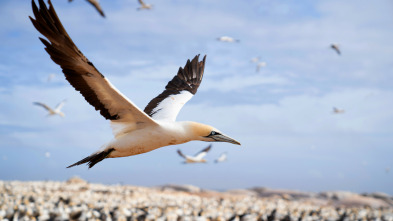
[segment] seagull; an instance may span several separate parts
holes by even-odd
[[[225,42],[229,42],[231,43],[236,42],[240,42],[240,40],[232,38],[233,37],[224,36],[217,38],[218,41]]]
[[[339,109],[335,107],[333,107],[333,113],[336,114],[341,114],[345,113],[345,110],[343,109]]]
[[[95,9],[99,12],[102,17],[105,17],[105,15],[100,5],[98,0],[87,0],[87,2],[89,2],[94,8],[95,6]],[[74,0],[69,0],[67,1],[71,2]]]
[[[226,161],[227,157],[227,153],[225,152],[223,153],[213,162],[218,163]]]
[[[259,72],[262,67],[266,67],[266,62],[259,62],[257,63],[256,72]]]
[[[341,54],[340,48],[338,44],[331,44],[331,46],[330,47],[337,52],[338,55],[342,55]]]
[[[199,152],[194,156],[185,155],[179,150],[177,150],[178,154],[185,159],[184,163],[204,163],[208,162],[204,159],[203,159],[207,154],[207,153],[211,148],[212,145],[210,144],[209,146]]]
[[[143,2],[145,1],[141,0],[138,0],[139,4],[140,2],[141,7],[137,8],[137,10],[143,10],[144,9],[148,10],[152,9],[153,4],[152,6],[152,4],[147,4]]]
[[[113,86],[106,77],[97,70],[93,64],[85,57],[72,40],[61,23],[50,0],[48,1],[49,10],[43,0],[39,0],[39,9],[33,0],[32,6],[35,19],[29,17],[36,29],[49,40],[40,38],[52,60],[60,66],[66,78],[72,86],[84,96],[85,100],[95,108],[105,119],[110,120],[114,137],[111,141],[101,147],[98,151],[83,159],[69,166],[70,167],[87,163],[89,169],[104,159],[130,156],[145,153],[165,146],[185,143],[194,140],[213,142],[225,142],[240,145],[240,143],[211,126],[200,123],[188,121],[177,122],[176,118],[183,105],[194,96],[203,78],[206,55],[200,62],[198,54],[190,61],[188,59],[184,68],[180,67],[178,72],[166,86],[164,91],[149,102],[143,111]]]
[[[61,108],[64,106],[65,102],[65,100],[64,100],[56,106],[55,109],[53,109],[47,105],[43,103],[39,102],[33,102],[33,104],[40,106],[44,108],[48,111],[48,116],[58,115],[62,117],[65,117],[65,115],[62,111],[61,113]]]

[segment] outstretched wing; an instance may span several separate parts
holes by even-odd
[[[215,160],[216,163],[225,161],[227,157],[227,155],[225,151],[224,153],[223,153],[219,156],[220,157]]]
[[[55,108],[56,110],[60,111],[61,109],[64,105],[66,101],[67,100],[63,100],[62,102],[58,104]]]
[[[176,76],[170,81],[168,83],[163,92],[148,103],[144,110],[144,112],[154,119],[157,120],[175,121],[178,114],[183,105],[195,95],[203,77],[206,55],[204,56],[203,60],[199,62],[199,55],[196,55],[192,61],[188,60],[184,68],[180,67]]]
[[[46,104],[38,102],[33,102],[33,104],[40,106],[44,108],[48,111],[53,111],[53,109],[46,105]]]
[[[142,1],[144,0],[138,0],[139,3],[143,6],[147,5]]]
[[[203,159],[207,154],[207,152],[211,149],[212,145],[210,144],[209,146],[199,152],[195,155],[195,158],[199,160]]]
[[[109,82],[81,52],[74,43],[64,28],[55,11],[50,0],[48,1],[49,5],[49,10],[43,0],[39,0],[39,10],[33,0],[32,6],[35,19],[30,18],[35,28],[50,41],[40,38],[52,60],[56,63],[61,66],[63,72],[66,78],[73,87],[83,95],[87,102],[94,106],[96,110],[99,110],[102,116],[115,123],[127,123],[127,130],[129,131],[138,128],[138,126],[149,124],[156,124],[156,122],[143,112],[126,97],[122,94]]]
[[[95,9],[99,12],[101,16],[105,17],[105,15],[98,1],[99,0],[87,0],[94,8],[95,6]]]
[[[185,159],[186,159],[186,156],[179,150],[177,150],[177,153],[182,157]]]
[[[336,51],[338,55],[341,55],[341,52],[339,46],[336,44],[332,44],[331,47],[333,49]]]

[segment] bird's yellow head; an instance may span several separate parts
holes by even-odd
[[[232,138],[222,133],[217,129],[211,126],[199,123],[194,122],[190,122],[190,129],[196,140],[206,141],[211,142],[226,142],[234,144],[241,145],[239,142]]]

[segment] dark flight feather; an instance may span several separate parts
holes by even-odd
[[[38,31],[48,39],[40,38],[41,42],[45,45],[45,49],[55,63],[61,66],[63,72],[66,78],[73,87],[83,95],[86,101],[100,111],[100,114],[108,120],[134,120],[155,122],[136,107],[126,98],[118,92],[83,54],[74,43],[66,31],[56,13],[50,0],[48,2],[49,10],[43,0],[39,0],[39,9],[33,0],[32,7],[35,19],[30,17],[33,24]]]
[[[199,54],[193,58],[193,61],[188,60],[184,68],[180,67],[177,74],[166,86],[164,91],[156,97],[150,101],[143,111],[151,117],[159,110],[154,110],[161,102],[170,96],[178,94],[183,91],[187,91],[194,95],[197,91],[198,88],[201,83],[203,77],[206,55],[204,56],[203,60],[199,62]]]

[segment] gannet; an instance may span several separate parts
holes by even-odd
[[[208,162],[204,159],[203,159],[207,154],[207,153],[211,148],[212,145],[209,145],[209,146],[199,152],[193,156],[185,155],[179,150],[177,150],[178,154],[185,159],[184,163],[204,163]]]
[[[139,2],[141,6],[138,8],[137,9],[137,10],[141,10],[145,9],[149,10],[153,8],[151,7],[154,5],[150,4],[147,4],[142,1],[144,0],[138,0],[138,2]]]
[[[223,153],[213,162],[218,163],[226,161],[227,157],[227,153],[225,152]]]
[[[240,143],[211,126],[200,123],[187,121],[183,122],[175,122],[176,118],[181,108],[197,91],[203,77],[206,55],[201,62],[198,54],[192,61],[188,60],[184,68],[179,68],[178,72],[167,85],[164,91],[148,103],[144,111],[140,109],[109,82],[82,53],[73,42],[61,23],[50,0],[49,1],[49,10],[43,0],[39,0],[39,9],[33,1],[32,6],[35,18],[30,18],[35,28],[50,41],[40,38],[52,60],[60,66],[66,78],[73,87],[83,95],[86,101],[98,110],[103,117],[110,120],[114,137],[110,142],[102,146],[98,151],[83,159],[69,166],[70,167],[86,163],[90,168],[105,158],[125,157],[145,153],[156,149],[165,146],[185,143],[194,140],[213,142],[227,142],[240,145]]]
[[[47,105],[43,103],[39,102],[33,102],[33,104],[40,106],[44,108],[48,111],[48,116],[58,115],[62,117],[65,117],[65,115],[62,111],[61,113],[61,108],[64,106],[65,102],[65,100],[64,100],[56,106],[55,109],[53,109]]]
[[[331,44],[331,48],[336,51],[338,55],[342,55],[341,54],[340,48],[338,44]]]
[[[333,107],[333,113],[336,114],[340,114],[345,113],[345,110],[343,109],[339,109],[335,107]]]
[[[226,42],[234,43],[232,42],[240,42],[240,40],[232,38],[233,37],[223,36],[216,39],[219,41]]]
[[[85,0],[88,2],[99,12],[101,16],[105,17],[105,15],[100,5],[98,0]],[[71,2],[74,0],[69,0],[67,1]]]

